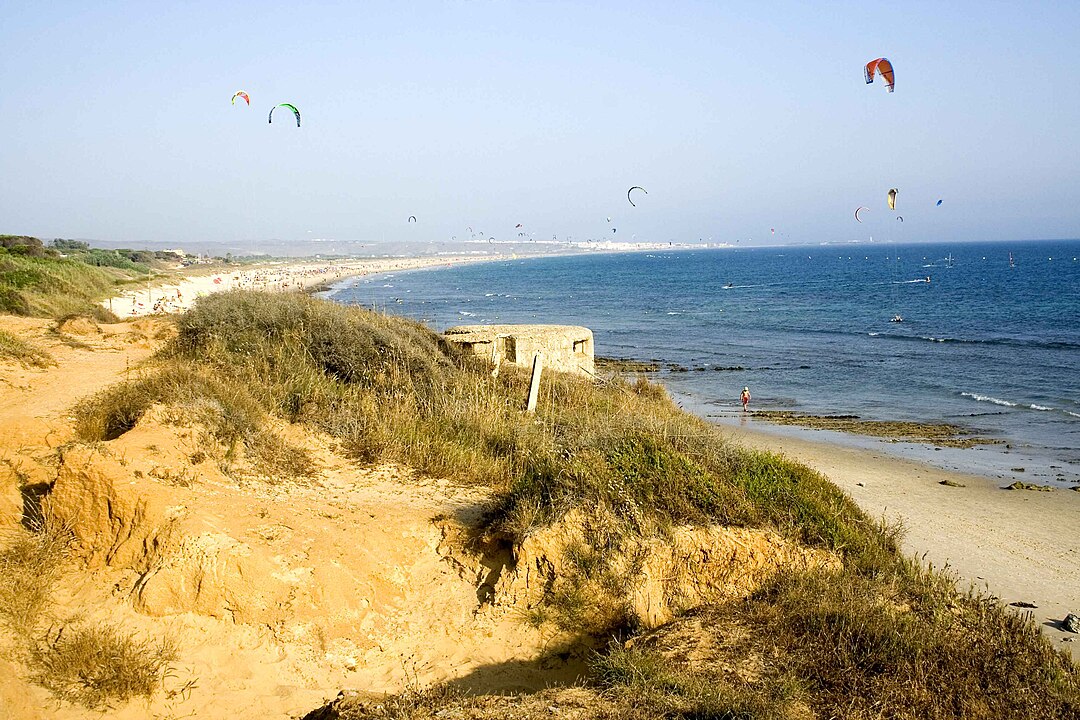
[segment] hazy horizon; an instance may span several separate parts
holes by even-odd
[[[124,246],[218,243],[243,247],[278,241],[305,246],[312,237],[351,243],[453,244],[483,232],[484,237],[762,245],[874,242],[994,241],[1080,237],[1080,146],[1073,137],[1080,118],[1080,99],[1065,86],[1068,53],[1080,40],[1080,5],[1068,3],[934,5],[784,4],[728,10],[706,3],[521,3],[461,2],[401,4],[196,3],[163,7],[121,2],[89,6],[14,2],[0,8],[0,34],[7,56],[0,70],[0,164],[0,232],[90,240]],[[883,55],[896,67],[896,92],[863,81],[863,64]],[[284,107],[266,122],[272,105],[293,102],[303,114],[300,128]],[[237,89],[250,93],[252,105],[229,103]],[[895,213],[884,202],[890,187],[900,189]],[[648,190],[629,205],[625,192],[635,184]],[[868,206],[861,225],[852,216],[858,206]]]

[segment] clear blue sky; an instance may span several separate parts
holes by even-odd
[[[127,242],[324,238],[436,241],[465,236],[467,226],[501,238],[513,238],[517,222],[538,237],[605,237],[611,215],[620,239],[771,243],[874,240],[991,240],[1080,237],[1080,100],[1074,64],[1080,41],[1080,3],[835,3],[615,2],[239,2],[5,2],[0,9],[0,232]],[[896,93],[863,82],[864,62],[883,55],[896,67]],[[266,117],[277,102],[292,102],[304,115],[300,130],[284,110]],[[898,224],[884,203],[888,188],[899,187]],[[634,184],[649,191],[633,209],[624,194]],[[251,108],[228,103],[240,88],[251,94]],[[859,204],[871,208],[861,226],[851,216]]]

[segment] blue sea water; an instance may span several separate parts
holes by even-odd
[[[458,324],[535,322],[582,325],[593,329],[596,355],[657,361],[690,369],[686,372],[666,369],[657,375],[684,407],[721,423],[738,422],[738,395],[745,385],[753,392],[752,408],[790,410],[815,414],[854,414],[863,418],[953,422],[1003,440],[1005,444],[965,450],[927,448],[906,443],[891,444],[882,449],[989,476],[1070,486],[1080,480],[1080,240],[1007,243],[803,246],[580,255],[519,259],[355,279],[339,288],[332,298],[423,320],[439,331]],[[826,435],[830,441],[883,444],[879,441]]]

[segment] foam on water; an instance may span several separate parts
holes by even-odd
[[[987,402],[1008,407],[1016,407],[1018,403],[1000,399],[989,396],[966,392],[961,392],[961,396],[968,397],[980,402]]]

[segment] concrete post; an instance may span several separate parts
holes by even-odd
[[[497,378],[500,370],[502,354],[499,350],[499,339],[506,337],[502,335],[496,335],[492,342],[492,354],[491,361],[493,366],[492,375],[493,378]]]
[[[530,414],[535,412],[538,396],[543,365],[543,352],[537,351],[534,357],[533,367],[526,412]]]

